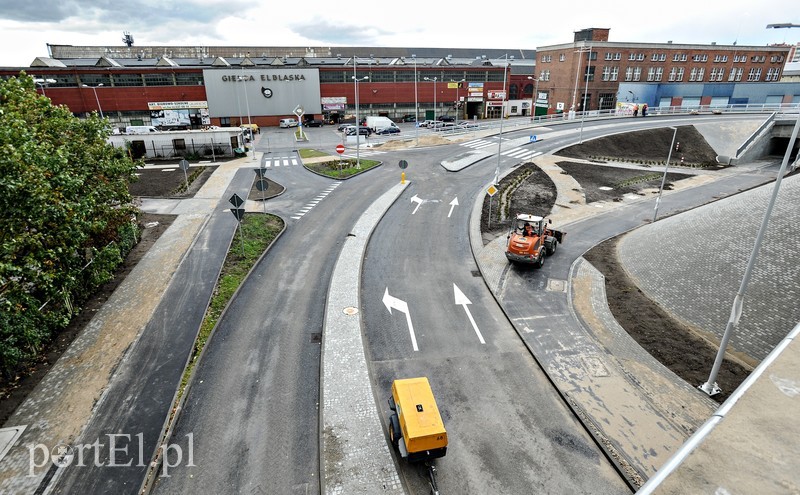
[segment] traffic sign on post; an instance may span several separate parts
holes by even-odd
[[[405,160],[401,160],[400,159],[399,164],[400,169],[406,169],[408,166],[408,162]]]
[[[338,144],[335,149],[336,149],[336,152],[340,154],[343,154],[345,150],[345,148],[343,144]]]
[[[244,202],[244,201],[238,194],[234,193],[229,199],[229,202],[235,206],[237,208],[239,208]]]

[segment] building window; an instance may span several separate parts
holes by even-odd
[[[728,61],[728,56],[726,55],[720,55],[718,54],[714,56],[714,60],[712,60],[716,63],[724,63]]]
[[[637,55],[637,61],[643,61],[645,58],[645,54],[641,53],[640,53],[638,54]]]
[[[615,93],[599,93],[599,110],[606,110],[614,108],[614,103]]]
[[[566,59],[566,55],[562,53],[561,55],[560,53],[559,60],[560,62],[564,62]]]
[[[175,73],[175,79],[176,85],[183,86],[193,86],[204,85],[204,82],[202,73]]]
[[[618,79],[619,68],[617,66],[613,66],[615,67],[612,67],[611,76],[611,81],[617,81]]]
[[[656,68],[655,81],[661,82],[663,78],[663,69],[662,67],[658,67]]]
[[[629,56],[628,60],[631,61],[635,61],[636,59],[636,54],[631,52],[630,54],[629,52]]]
[[[651,61],[656,62],[654,61],[658,61],[658,55],[657,53],[653,53],[651,56]]]
[[[592,66],[594,67],[586,67],[584,71],[584,77],[583,81],[594,82],[594,75],[596,67]]]
[[[636,81],[640,81],[641,77],[641,73],[642,69],[639,67],[635,67],[634,69],[633,80]]]
[[[768,82],[771,81],[778,81],[779,79],[780,69],[778,68],[769,68],[767,72],[766,79],[764,80]]]
[[[625,81],[629,82],[633,80],[633,68],[631,67],[627,67],[625,71]]]
[[[146,86],[170,86],[174,85],[173,78],[171,73],[161,73],[157,74],[144,74],[144,80]]]
[[[542,72],[542,80],[547,81],[551,80],[550,79],[550,70],[547,70]]]
[[[747,82],[755,82],[760,81],[761,75],[761,69],[759,68],[751,68],[748,74]]]
[[[682,82],[684,78],[685,70],[685,68],[679,66],[678,71],[676,78],[676,82]]]
[[[693,61],[696,62],[705,62],[709,59],[708,58],[707,54],[697,54],[693,56]]]
[[[655,79],[655,68],[651,67],[648,68],[647,81],[649,82],[653,82]]]
[[[606,61],[612,60],[613,54],[609,52],[606,52],[605,55],[605,60],[608,60]]]
[[[673,82],[676,81],[677,69],[676,67],[672,67],[669,74],[668,79],[669,82]]]
[[[617,61],[621,60],[621,54],[620,52],[616,52],[615,54],[614,52],[614,60]]]
[[[610,79],[611,67],[607,66],[604,66],[602,72],[602,76],[601,76],[603,81],[609,81]]]
[[[114,81],[114,86],[117,87],[144,86],[143,80],[141,74],[116,74],[112,76]]]
[[[741,81],[743,72],[743,68],[732,68],[729,74],[728,80],[729,82],[734,81]]]
[[[700,76],[699,78],[698,76],[699,68],[693,67],[690,72],[689,81],[692,82],[701,80]]]
[[[754,63],[761,63],[765,62],[766,58],[765,56],[759,56],[755,55],[751,57],[751,61]]]
[[[714,81],[722,81],[724,76],[725,69],[723,68],[712,68],[712,69],[709,76],[709,81],[713,82]]]

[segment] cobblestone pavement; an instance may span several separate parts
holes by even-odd
[[[732,304],[738,291],[773,189],[772,183],[634,230],[621,239],[619,246],[620,259],[641,289],[675,317],[685,322],[700,334],[715,343],[720,341],[730,315]],[[800,266],[797,262],[797,254],[800,250],[800,212],[797,199],[800,195],[800,175],[784,178],[746,291],[741,320],[730,341],[731,350],[751,365],[760,362],[793,327],[800,319]]]

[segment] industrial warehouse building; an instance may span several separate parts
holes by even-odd
[[[251,122],[260,126],[277,126],[281,118],[294,117],[300,110],[305,117],[334,122],[354,113],[357,104],[362,115],[384,115],[394,119],[416,114],[420,120],[447,114],[459,119],[477,119],[615,108],[620,102],[634,102],[657,106],[705,106],[751,104],[791,105],[800,103],[800,84],[780,82],[800,64],[797,46],[784,45],[754,46],[610,42],[608,29],[591,28],[575,32],[572,42],[529,50],[331,47],[168,47],[48,45],[49,56],[36,58],[29,67],[0,67],[0,77],[9,78],[23,71],[37,78],[37,88],[58,104],[64,104],[78,116],[97,110],[120,128],[130,125],[152,125],[168,129],[197,129],[209,126],[237,126]]]

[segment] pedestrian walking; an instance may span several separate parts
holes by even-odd
[[[647,113],[647,110],[648,106],[645,102],[645,104],[643,104],[641,109],[642,111],[642,117],[646,117]]]
[[[635,118],[638,114],[639,108],[638,104],[635,104],[633,107],[633,115]]]

